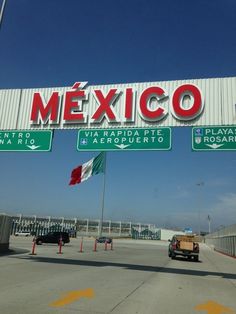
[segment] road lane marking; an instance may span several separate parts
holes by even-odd
[[[95,296],[94,291],[92,288],[90,288],[83,290],[79,290],[71,291],[67,293],[59,299],[55,301],[50,304],[49,305],[53,307],[61,307],[79,300],[81,298],[92,298]]]
[[[227,313],[236,314],[233,310],[224,306],[213,301],[209,300],[207,303],[201,304],[196,306],[194,310],[205,311],[208,313],[206,314],[218,314]]]

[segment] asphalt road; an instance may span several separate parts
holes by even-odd
[[[115,240],[113,250],[104,250],[104,244],[98,245],[98,251],[94,252],[94,240],[84,240],[84,253],[80,253],[80,239],[72,239],[71,243],[64,246],[62,250],[63,254],[58,254],[58,245],[44,245],[35,247],[37,255],[30,255],[32,238],[11,237],[11,244],[12,254],[0,256],[0,313],[7,314],[33,314],[55,313],[102,314],[107,313],[118,314],[167,314],[179,313],[183,314],[200,313],[218,314],[223,313],[236,313],[236,260],[213,251],[205,245],[201,245],[200,262],[189,261],[182,258],[171,260],[167,254],[168,243],[155,241],[123,240]]]

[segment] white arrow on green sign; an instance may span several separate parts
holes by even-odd
[[[14,131],[10,130],[12,131],[0,131],[0,151],[19,151],[17,152],[24,151],[34,151],[40,152],[45,151],[43,152],[49,151],[51,150],[52,140],[52,136],[53,132],[52,130],[42,131],[18,131],[14,130]]]
[[[105,151],[138,150],[171,150],[171,128],[167,127],[163,127],[161,128],[125,128],[103,129],[93,129],[81,130],[78,132],[77,147],[77,151]]]
[[[213,126],[215,127],[208,126],[210,127],[193,127],[192,130],[192,149],[195,151],[219,151],[236,150],[236,126]]]

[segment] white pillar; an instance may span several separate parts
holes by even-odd
[[[62,219],[61,224],[63,228],[64,225],[64,217],[61,217]]]
[[[51,217],[52,216],[48,216],[48,229],[50,227]]]
[[[119,235],[120,237],[121,235],[121,220],[120,222]]]
[[[86,231],[86,235],[88,235],[89,227],[89,219],[87,219]]]

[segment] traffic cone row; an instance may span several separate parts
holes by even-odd
[[[36,237],[34,237],[32,243],[32,249],[30,255],[37,255],[35,251],[36,251]],[[62,249],[62,237],[60,237],[59,244],[59,249],[57,253],[58,254],[63,254]],[[83,236],[80,243],[80,248],[79,252],[82,253],[83,251]],[[93,251],[96,252],[97,252],[97,241],[95,238]],[[109,244],[106,240],[104,249],[106,252],[108,248],[108,244]],[[113,242],[111,242],[110,245],[110,250],[113,250]]]

